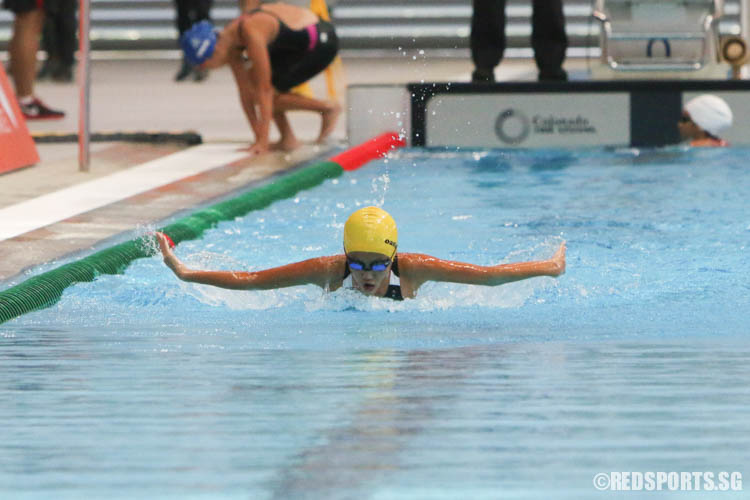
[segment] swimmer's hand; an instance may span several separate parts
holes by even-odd
[[[557,276],[561,275],[565,272],[566,268],[566,243],[563,241],[557,251],[554,255],[548,262],[553,265],[549,276]]]
[[[163,233],[157,231],[155,235],[161,251],[165,264],[180,278],[186,268],[176,256],[172,250],[173,243],[169,237]]]

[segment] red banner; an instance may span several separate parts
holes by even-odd
[[[29,133],[23,116],[20,110],[14,93],[3,68],[0,63],[0,174],[19,168],[35,164],[40,160],[34,142]]]

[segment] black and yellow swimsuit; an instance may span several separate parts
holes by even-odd
[[[267,46],[270,60],[272,86],[283,93],[309,80],[329,66],[337,54],[338,50],[338,40],[333,25],[329,22],[320,20],[316,23],[297,30],[292,29],[281,20],[278,15],[268,10],[258,8],[243,14],[248,17],[260,13],[274,16],[279,21],[279,30],[277,35]],[[239,27],[240,40],[242,40],[242,32]]]

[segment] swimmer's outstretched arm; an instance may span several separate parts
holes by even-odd
[[[564,273],[566,265],[565,260],[566,247],[564,241],[550,260],[522,262],[492,266],[482,266],[466,263],[442,260],[431,256],[419,254],[399,254],[399,262],[402,276],[412,282],[415,290],[426,281],[439,281],[490,286],[494,286],[539,276],[548,276],[555,277]]]
[[[315,284],[325,289],[336,275],[340,275],[343,264],[342,256],[320,257],[257,272],[237,271],[207,271],[190,269],[176,257],[163,233],[157,233],[156,235],[165,264],[173,271],[178,278],[184,281],[210,285],[222,288],[240,290],[265,290],[309,284]]]

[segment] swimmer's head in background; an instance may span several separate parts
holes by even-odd
[[[217,34],[212,24],[207,19],[193,24],[191,28],[183,33],[180,39],[180,44],[187,60],[192,64],[197,66],[203,63],[213,55],[216,46],[217,38]]]
[[[722,99],[717,96],[710,94],[704,94],[692,99],[685,104],[684,109],[690,116],[691,121],[699,127],[710,134],[715,137],[719,137],[719,134],[730,127],[733,121],[733,114],[727,103]]]
[[[358,210],[351,214],[345,224],[344,231],[344,251],[348,254],[352,252],[370,252],[385,255],[392,259],[396,252],[398,236],[396,222],[387,212],[377,207],[369,206]]]

